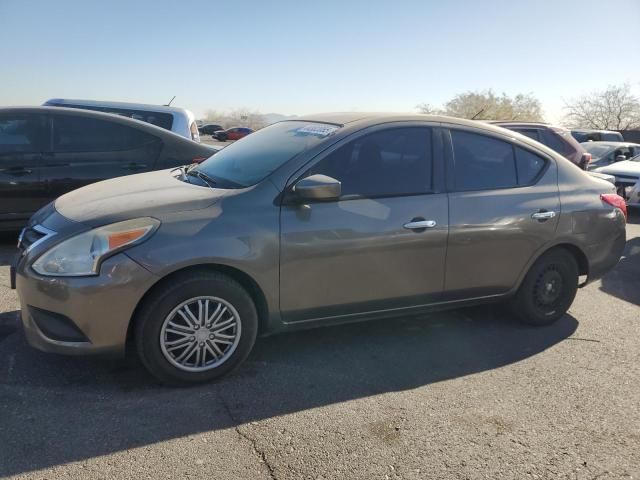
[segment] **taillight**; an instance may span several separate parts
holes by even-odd
[[[624,215],[625,221],[627,218],[627,208],[625,200],[620,196],[616,194],[601,194],[600,196],[601,200],[610,205],[621,210]]]
[[[193,163],[197,163],[198,164],[202,162],[208,158],[209,157],[195,157],[197,158],[193,158],[191,162]]]

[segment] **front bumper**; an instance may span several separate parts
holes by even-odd
[[[28,261],[24,258],[16,265],[16,285],[21,307],[22,320],[28,342],[35,348],[49,352],[67,354],[84,354],[103,353],[124,354],[129,325],[136,307],[144,294],[156,282],[157,277],[121,252],[102,263],[100,275],[88,277],[46,277],[38,275],[27,265]],[[57,319],[63,319],[62,330],[78,332],[72,340],[56,333],[62,331],[55,324]],[[51,321],[51,326],[44,323]]]

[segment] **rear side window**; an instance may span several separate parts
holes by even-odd
[[[55,152],[106,152],[132,150],[157,141],[156,137],[135,129],[117,123],[109,122],[103,120],[84,117],[78,117],[67,115],[55,115],[53,119],[53,147]]]
[[[575,141],[569,132],[556,132],[550,129],[546,129],[542,131],[543,143],[553,150],[561,154],[566,157],[570,157],[576,153],[577,149],[573,147],[572,142],[576,142]]]
[[[546,163],[544,159],[529,151],[515,146],[516,159],[517,175],[518,185],[529,185],[535,180],[542,171]]]
[[[539,130],[537,129],[515,128],[513,130],[532,139],[536,141],[540,141]]]
[[[342,184],[342,196],[352,195],[368,197],[385,196],[399,196],[432,192],[432,151],[431,128],[411,127],[385,130],[365,135],[341,147],[323,159],[310,170],[307,174],[323,174],[339,180]]]
[[[487,136],[463,131],[451,130],[454,154],[454,175],[456,189],[460,191],[483,190],[513,187],[518,185],[513,144]]]
[[[27,114],[19,115],[6,115],[0,116],[0,153],[34,153],[41,152],[48,148],[48,141],[49,131],[47,121],[45,116],[36,114]]]

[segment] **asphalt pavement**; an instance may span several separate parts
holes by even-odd
[[[627,229],[628,243],[624,258],[604,279],[581,289],[568,315],[550,327],[538,328],[519,325],[500,309],[487,306],[428,315],[332,327],[260,339],[248,361],[236,374],[209,385],[182,390],[159,387],[139,366],[103,358],[67,357],[42,353],[27,347],[18,317],[16,292],[9,290],[8,263],[14,252],[14,236],[4,236],[0,243],[0,478],[77,478],[366,479],[640,479],[640,215],[634,215]]]

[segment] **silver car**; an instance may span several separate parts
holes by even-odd
[[[552,150],[520,134],[498,127],[443,116],[357,114],[328,115],[280,122],[259,131],[227,147],[198,166],[141,174],[102,182],[66,194],[36,214],[22,234],[15,274],[25,330],[30,344],[45,351],[78,354],[136,350],[145,367],[161,381],[170,384],[191,384],[211,380],[236,368],[250,352],[258,335],[337,323],[398,316],[489,301],[509,303],[516,319],[539,326],[558,320],[571,305],[578,287],[603,275],[617,263],[625,243],[625,205],[610,183],[591,177]]]

